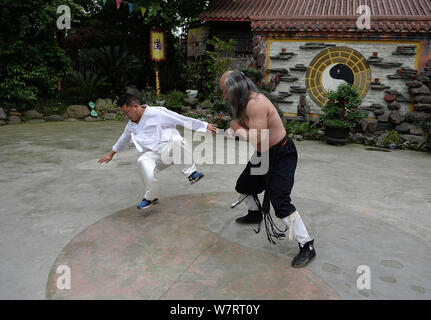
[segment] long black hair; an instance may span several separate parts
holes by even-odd
[[[235,118],[241,118],[246,107],[250,99],[250,92],[260,93],[257,87],[249,78],[245,76],[243,72],[235,70],[230,72],[226,78],[224,83],[225,87],[228,91],[228,103],[229,103],[232,115]]]

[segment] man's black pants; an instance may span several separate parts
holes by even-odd
[[[259,153],[255,153],[252,157],[261,157],[261,161],[273,161],[269,178],[269,185],[268,185],[270,201],[274,209],[276,216],[281,219],[286,217],[297,210],[291,202],[290,196],[294,183],[294,176],[297,164],[298,158],[296,147],[293,141],[286,136],[280,143],[269,150],[269,156],[265,157]],[[261,175],[251,175],[251,168],[258,168],[263,163],[253,164],[249,161],[246,167],[238,179],[235,188],[238,193],[249,195],[256,195],[262,193],[265,189],[266,184],[268,177],[268,173]]]

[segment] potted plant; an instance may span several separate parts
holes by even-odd
[[[348,141],[348,137],[350,132],[365,115],[359,109],[360,104],[362,103],[362,99],[357,88],[349,84],[341,84],[336,90],[327,92],[327,101],[325,105],[322,109],[322,114],[319,115],[320,123],[325,127],[325,140],[330,144],[346,144]]]

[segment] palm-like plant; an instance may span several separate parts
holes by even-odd
[[[134,73],[138,71],[141,66],[139,59],[125,50],[117,46],[113,48],[106,46],[107,47],[95,48],[84,51],[81,55],[82,59],[88,65],[95,67],[98,73],[106,78],[116,92],[117,91],[122,90],[128,83],[130,79],[134,77]]]
[[[84,74],[80,72],[74,71],[69,75],[69,79],[72,85],[67,90],[70,95],[78,97],[81,97],[87,101],[91,100],[96,97],[101,90],[106,87],[105,77],[99,78],[96,74],[92,74],[92,73],[88,71]]]

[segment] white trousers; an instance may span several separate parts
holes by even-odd
[[[289,240],[295,240],[303,246],[306,243],[312,240],[309,235],[304,223],[301,217],[297,211],[286,217],[281,219],[287,227],[289,231]],[[244,203],[248,210],[259,210],[253,195],[249,195],[244,199]]]
[[[145,152],[138,158],[137,163],[140,176],[144,184],[145,191],[144,198],[148,200],[153,200],[158,197],[159,193],[158,176],[159,171],[163,170],[173,164],[178,164],[182,166],[182,171],[185,175],[187,177],[195,171],[196,171],[196,166],[193,160],[192,153],[192,148],[182,136],[178,135],[175,135],[170,138],[169,142],[165,143],[159,147],[160,152],[149,151]],[[181,154],[184,154],[184,161],[181,160]]]

